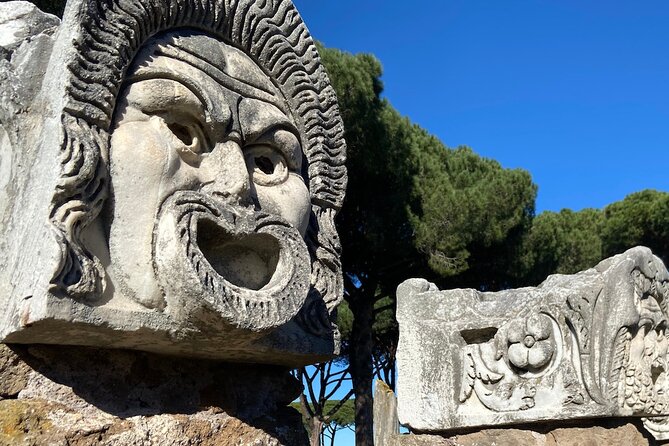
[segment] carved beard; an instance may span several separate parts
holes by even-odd
[[[188,321],[196,318],[217,331],[228,326],[254,331],[261,331],[282,325],[296,315],[306,299],[310,284],[310,259],[307,247],[299,231],[276,215],[220,201],[202,193],[193,191],[179,191],[167,198],[159,210],[157,224],[154,230],[153,256],[156,275],[166,297],[168,313],[182,316],[186,311]]]

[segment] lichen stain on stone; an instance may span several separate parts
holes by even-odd
[[[53,424],[48,418],[48,414],[52,409],[52,405],[46,402],[37,400],[28,401],[24,400],[2,400],[0,404],[0,443],[5,444],[16,444],[20,441],[26,441],[29,437],[33,437],[53,428]]]

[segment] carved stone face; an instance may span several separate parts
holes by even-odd
[[[334,221],[344,199],[347,181],[344,130],[334,91],[309,32],[291,1],[221,0],[70,0],[62,22],[26,15],[9,14],[8,28],[31,25],[0,48],[22,64],[0,64],[0,89],[12,100],[0,101],[3,157],[6,203],[0,203],[0,341],[6,343],[55,344],[144,350],[161,354],[296,367],[325,360],[340,351],[339,333],[333,321],[343,296],[341,248]]]
[[[309,192],[302,173],[304,160],[300,134],[281,94],[259,67],[244,53],[208,35],[180,31],[154,40],[137,56],[118,99],[112,131],[109,157],[112,193],[107,212],[109,216],[109,279],[115,288],[144,306],[215,324],[218,317],[235,326],[253,329],[269,328],[290,319],[302,305],[309,287],[310,259],[303,239],[308,224],[311,208]]]

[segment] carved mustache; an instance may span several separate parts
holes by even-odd
[[[276,215],[220,201],[208,194],[194,191],[179,191],[167,198],[159,210],[153,245],[156,272],[165,292],[168,305],[172,304],[212,321],[223,318],[226,323],[238,328],[261,331],[282,325],[295,316],[304,303],[309,289],[311,263],[306,244],[297,229]]]

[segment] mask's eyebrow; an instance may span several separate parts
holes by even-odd
[[[282,129],[294,134],[300,143],[300,135],[296,127],[285,114],[271,103],[267,103],[256,99],[248,98],[242,98],[238,104],[238,116],[245,144],[251,144],[270,131]]]
[[[131,84],[143,81],[156,80],[161,80],[177,82],[187,89],[198,99],[199,105],[202,109],[200,110],[204,115],[208,111],[213,110],[213,104],[204,90],[198,83],[188,76],[182,76],[175,72],[167,71],[162,67],[158,68],[154,67],[140,67],[133,74],[128,76],[124,81],[123,89]],[[165,111],[166,107],[158,107],[154,111]]]
[[[266,144],[282,152],[292,170],[301,170],[303,154],[299,131],[287,116],[274,106],[255,99],[243,98],[238,102],[238,114],[240,125],[243,135],[243,141],[245,146],[257,144]]]
[[[202,59],[199,55],[195,54],[188,48],[182,47],[175,44],[176,48],[170,46],[160,47],[156,50],[154,54],[171,58],[188,64],[200,70],[205,73],[221,85],[235,92],[244,97],[257,99],[274,105],[285,113],[287,110],[281,100],[271,92],[261,88],[260,86],[248,84],[242,80],[232,77],[217,67]]]

